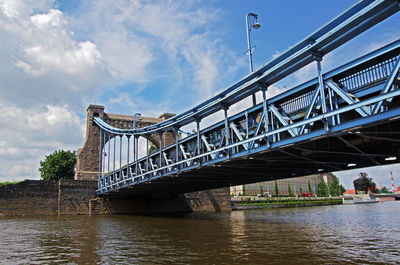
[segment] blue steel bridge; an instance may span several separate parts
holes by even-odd
[[[326,54],[399,11],[399,2],[394,0],[359,1],[327,24],[279,56],[210,99],[185,112],[157,124],[139,129],[120,129],[110,126],[98,117],[93,120],[100,130],[99,175],[97,194],[117,196],[170,195],[275,179],[295,177],[319,173],[398,163],[400,159],[400,91],[399,86],[400,44],[399,40],[323,74],[321,65]],[[315,78],[271,98],[265,97],[269,87],[310,63],[315,64]],[[228,116],[228,110],[243,99],[250,98],[257,92],[262,94],[262,101],[233,116]],[[159,147],[154,153],[139,157],[139,137],[147,138],[144,149],[148,150],[150,137],[155,135],[160,139]],[[202,120],[218,112],[223,112],[225,118],[204,129],[200,129]],[[197,132],[184,138],[180,137],[181,128],[193,123]],[[167,131],[175,138],[175,143],[162,149],[162,139]],[[116,169],[116,158],[119,162],[124,156],[129,163]],[[125,137],[127,143],[117,155],[116,146],[121,145]],[[104,168],[110,169],[110,159],[114,169],[106,173]],[[105,152],[115,154],[106,158]]]

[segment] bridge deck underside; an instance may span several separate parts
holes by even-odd
[[[278,148],[267,149],[258,153],[235,159],[228,159],[218,164],[203,166],[141,183],[116,191],[107,194],[114,196],[171,195],[183,193],[255,182],[302,176],[326,172],[331,172],[357,168],[399,163],[398,156],[400,148],[400,120],[387,120],[378,124],[373,124],[366,128],[361,129],[357,128],[338,133],[329,133],[310,141],[301,142],[295,145]],[[394,159],[386,159],[391,156]]]

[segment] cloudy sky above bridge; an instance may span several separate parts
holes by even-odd
[[[255,46],[254,64],[257,68],[298,42],[352,5],[355,1],[351,0],[257,1],[199,1],[79,0],[0,0],[0,168],[0,181],[39,178],[38,169],[40,160],[56,149],[75,150],[82,146],[85,134],[86,110],[88,104],[101,104],[107,107],[105,112],[131,114],[139,111],[146,116],[158,116],[164,112],[179,113],[202,101],[248,74],[248,58],[244,53],[247,49],[245,25],[245,15],[249,12],[259,13],[260,30],[252,32],[252,41]],[[324,70],[328,70],[398,38],[400,18],[397,14],[325,57],[323,63]],[[278,93],[312,77],[315,73],[315,65],[310,65],[270,88],[270,95]],[[366,169],[377,183],[389,186],[389,173],[392,169],[400,185],[400,166]],[[353,177],[360,171],[338,173],[345,185],[350,188]]]

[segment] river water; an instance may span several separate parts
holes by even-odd
[[[349,205],[261,210],[237,211],[226,213],[189,214],[178,216],[159,217],[149,216],[81,216],[0,218],[0,264],[400,264],[400,202],[375,203],[377,204]]]

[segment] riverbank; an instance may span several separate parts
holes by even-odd
[[[297,197],[299,198],[291,197],[269,197],[247,196],[236,196],[231,198],[232,210],[238,210],[261,209],[288,208],[299,207],[324,206],[331,205],[336,205],[343,204],[343,199],[340,197]]]

